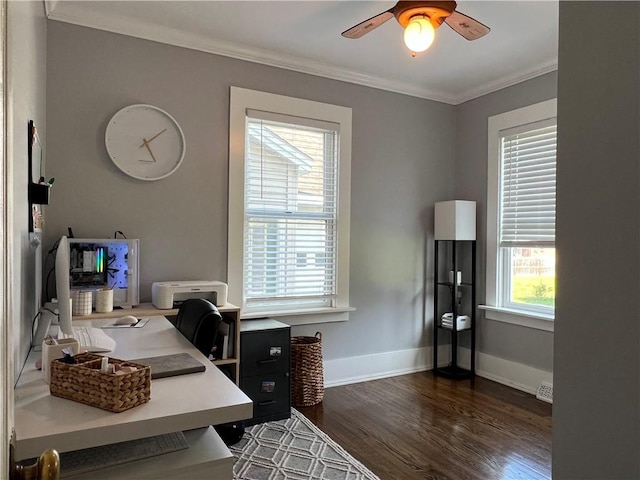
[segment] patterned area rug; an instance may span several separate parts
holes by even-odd
[[[380,480],[376,476],[313,424],[297,410],[293,409],[290,419],[261,424],[246,428],[243,440],[229,448],[237,460],[234,466],[234,480]]]

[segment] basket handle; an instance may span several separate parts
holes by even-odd
[[[315,338],[316,338],[321,341],[322,339],[322,333],[318,331],[317,333],[316,331]]]

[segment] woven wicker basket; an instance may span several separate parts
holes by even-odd
[[[58,359],[51,362],[51,370],[50,391],[51,395],[68,399],[113,412],[121,412],[145,403],[150,400],[151,378],[150,367],[132,362],[109,357],[109,364],[117,363],[123,366],[137,367],[136,371],[120,375],[100,372],[102,356],[89,353],[76,355],[77,364],[67,364]]]
[[[324,380],[322,350],[321,333],[317,332],[314,337],[310,337],[300,336],[291,338],[291,368],[292,406],[308,406],[315,405],[322,402],[324,394]]]

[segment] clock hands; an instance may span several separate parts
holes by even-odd
[[[148,140],[143,139],[143,144],[146,143],[148,143],[152,141],[166,131],[167,130],[166,128],[164,129],[152,137]],[[141,145],[140,147],[141,149],[143,145]]]
[[[143,137],[143,142],[139,147],[139,148],[146,147],[150,154],[153,160],[153,162],[157,162],[157,160],[154,155],[149,145],[151,141],[152,141],[166,131],[167,130],[166,128],[159,132],[148,140],[144,138]]]
[[[142,148],[142,146],[145,146],[149,152],[152,158],[153,158],[153,162],[157,162],[157,161],[149,145],[149,143],[147,140],[143,139],[143,145],[141,145],[140,148]]]

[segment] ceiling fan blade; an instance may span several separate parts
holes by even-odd
[[[347,38],[354,39],[360,38],[389,20],[394,17],[392,10],[390,10],[381,13],[362,22],[354,26],[343,32],[341,35]]]
[[[468,40],[475,40],[485,35],[490,32],[490,28],[472,18],[457,11],[453,11],[451,15],[446,18],[445,21],[452,29]]]

